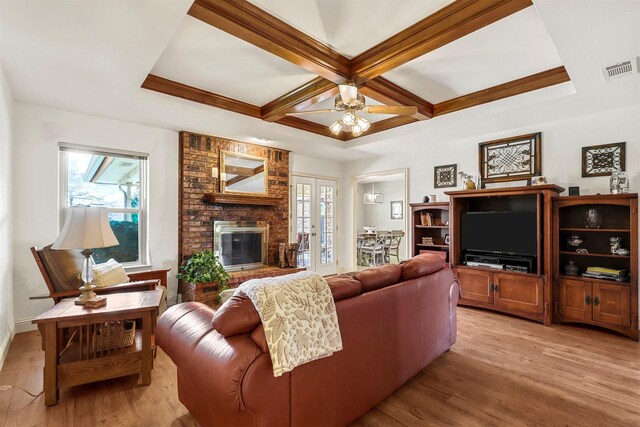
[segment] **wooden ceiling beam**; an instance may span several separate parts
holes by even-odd
[[[275,122],[276,123],[313,133],[323,136],[329,137],[335,139],[342,140],[342,138],[333,134],[329,129],[328,126],[296,117],[287,116]]]
[[[215,107],[257,118],[261,118],[261,110],[259,106],[254,105],[230,98],[190,86],[154,75],[149,74],[142,84],[142,88],[147,89]]]
[[[382,77],[377,77],[365,83],[359,89],[360,93],[386,105],[416,106],[418,109],[418,113],[412,117],[418,120],[430,119],[433,115],[433,105],[429,102]]]
[[[285,117],[287,112],[301,111],[309,106],[325,100],[338,94],[339,90],[337,85],[331,81],[327,80],[322,77],[319,77],[311,81],[264,105],[261,108],[262,119],[268,121],[277,121]]]
[[[482,90],[438,103],[434,105],[434,116],[438,116],[513,96],[559,84],[570,81],[570,78],[564,66],[560,66],[552,69]]]
[[[532,5],[532,0],[457,0],[433,14],[364,52],[351,60],[351,80],[358,84],[363,83],[436,49],[461,38],[475,31]]]
[[[266,12],[246,0],[195,0],[187,14],[191,16],[284,59],[333,82],[339,84],[349,80],[349,59],[330,48]]]

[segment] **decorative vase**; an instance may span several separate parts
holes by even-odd
[[[577,248],[583,243],[583,240],[581,236],[577,234],[573,234],[567,239],[567,243],[570,247]]]
[[[579,268],[575,265],[573,261],[569,261],[569,264],[564,267],[565,273],[566,275],[571,276],[577,276],[579,271]]]
[[[584,211],[584,222],[586,228],[595,229],[600,228],[602,221],[602,216],[599,210],[595,208],[589,208]]]

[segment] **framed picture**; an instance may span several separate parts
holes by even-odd
[[[457,187],[457,164],[452,164],[448,165],[434,166],[434,188],[442,188]]]
[[[390,202],[391,210],[391,219],[403,219],[403,201],[392,201]]]
[[[619,142],[610,144],[582,147],[582,177],[610,176],[612,172],[625,171],[626,142]]]
[[[479,143],[479,168],[481,175],[482,183],[502,182],[518,180],[526,180],[534,176],[541,175],[541,132]]]
[[[446,234],[444,238],[444,243],[445,245],[449,245],[450,243],[450,238],[449,234]]]

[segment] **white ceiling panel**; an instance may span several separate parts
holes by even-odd
[[[441,9],[454,0],[290,0],[250,0],[254,4],[283,21],[330,47],[349,58],[353,57],[361,53]]]
[[[186,16],[177,32],[160,57],[150,73],[201,89],[256,105],[263,105],[316,77],[317,76],[274,55],[254,46],[190,16]]]
[[[543,71],[563,65],[562,61],[548,32],[535,7],[525,9],[388,72],[383,76],[400,86],[431,102],[436,103],[484,89]]]
[[[328,126],[338,120],[343,116],[344,112],[337,112],[331,113],[322,113],[299,116],[300,118]],[[329,109],[334,108],[334,97],[332,97],[319,103],[309,106],[302,111],[309,111],[323,109]],[[393,115],[379,114],[370,114],[362,112],[356,114],[368,120],[372,123],[383,120],[387,118],[393,117]],[[365,105],[384,105],[370,98],[365,97]]]

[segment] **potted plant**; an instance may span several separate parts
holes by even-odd
[[[184,301],[195,301],[217,303],[219,302],[219,293],[228,288],[230,276],[226,271],[214,251],[210,250],[206,250],[192,254],[190,258],[182,263],[176,277],[186,282],[184,287],[183,298]]]

